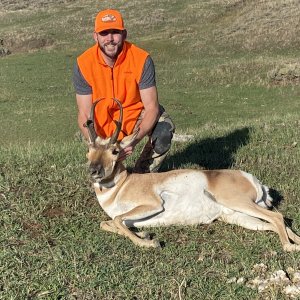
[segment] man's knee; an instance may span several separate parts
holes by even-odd
[[[162,121],[157,123],[152,133],[151,138],[152,145],[154,150],[157,154],[161,155],[165,153],[170,149],[174,131],[174,127],[171,123],[166,121]]]

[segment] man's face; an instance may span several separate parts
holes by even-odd
[[[94,38],[95,40],[98,44],[103,54],[109,58],[113,60],[116,60],[119,54],[122,50],[124,42],[126,38],[126,30],[122,31],[121,30],[109,29],[111,30],[106,30],[98,33],[94,33]]]

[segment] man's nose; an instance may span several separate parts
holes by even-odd
[[[106,37],[107,40],[109,41],[113,41],[114,40],[113,35],[112,33],[108,33]]]

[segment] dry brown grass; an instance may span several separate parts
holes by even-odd
[[[251,50],[268,48],[279,49],[300,45],[300,8],[298,0],[265,0],[261,1],[231,0],[190,1],[185,4],[177,0],[153,1],[148,0],[140,1],[105,1],[61,0],[57,1],[51,0],[20,1],[4,0],[0,2],[0,12],[1,22],[0,37],[4,40],[5,46],[14,52],[27,51],[48,47],[54,47],[69,43],[69,37],[80,36],[87,42],[90,37],[95,15],[98,10],[109,7],[117,7],[124,15],[130,38],[148,41],[156,39],[166,39],[179,45],[187,40],[193,40],[193,44],[198,49],[217,42],[221,45],[240,47]],[[30,25],[30,18],[36,20]],[[38,17],[47,15],[45,19]],[[146,36],[143,32],[147,32]]]
[[[221,21],[217,24],[218,28],[216,32],[218,39],[234,44],[238,44],[247,49],[251,49],[262,48],[267,46],[274,48],[283,48],[300,43],[300,10],[299,1],[295,0],[271,0],[249,1],[242,0],[240,1],[227,1],[235,3],[227,6]]]
[[[69,0],[36,0],[32,1],[24,0],[2,0],[0,3],[0,9],[3,13],[7,12],[25,10],[33,10],[52,7],[57,5],[66,4],[71,4],[77,1]]]

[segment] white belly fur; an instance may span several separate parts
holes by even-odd
[[[128,220],[124,222],[128,226],[133,226],[137,227],[179,225],[186,225],[210,223],[221,215],[227,209],[213,200],[204,192],[207,185],[206,178],[204,175],[198,172],[193,172],[186,174],[181,174],[168,180],[162,184],[158,185],[157,192],[163,201],[164,211],[156,215],[140,221]]]

